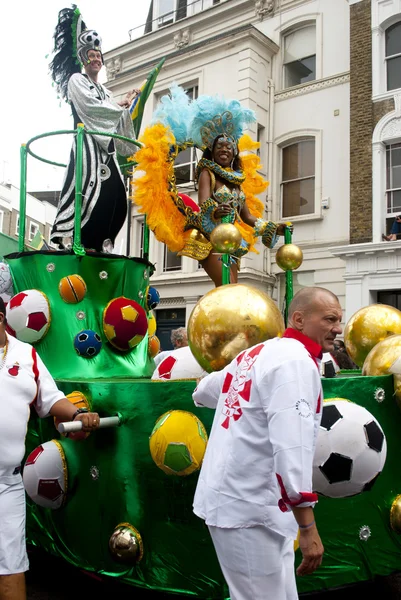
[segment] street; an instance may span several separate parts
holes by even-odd
[[[115,598],[126,597],[138,597],[138,593],[143,600],[178,600],[181,596],[146,591],[119,583],[118,581],[106,579],[102,580],[96,577],[88,575],[68,565],[67,563],[35,550],[29,553],[31,568],[27,575],[28,600],[77,600],[81,600],[107,594]],[[401,600],[401,573],[386,579],[359,585],[351,588],[299,597],[303,600],[353,600],[356,596],[366,594],[371,597],[376,595],[386,600]]]

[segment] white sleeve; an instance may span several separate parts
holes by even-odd
[[[301,507],[313,506],[318,499],[312,490],[312,471],[317,432],[320,421],[320,404],[321,388],[319,372],[312,358],[306,357],[298,360],[290,360],[273,371],[267,372],[261,381],[259,389],[263,406],[268,420],[269,436],[273,451],[275,473],[282,497],[279,505],[284,512],[294,506]]]
[[[37,391],[37,396],[34,405],[36,411],[40,417],[44,417],[48,416],[51,409],[54,404],[66,396],[63,392],[59,391],[54,380],[45,366],[43,362],[34,349],[33,351],[34,371],[36,371]]]
[[[196,406],[201,407],[206,407],[214,409],[216,408],[222,389],[225,376],[229,367],[227,367],[221,371],[214,372],[201,379],[201,380],[193,393],[193,399]]]

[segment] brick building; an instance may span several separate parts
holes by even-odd
[[[389,232],[395,216],[401,213],[401,0],[349,0],[350,10],[350,245],[331,249],[333,254],[345,260],[346,312],[349,316],[361,307],[374,302],[384,302],[401,308],[401,241],[387,242],[382,240],[382,235]]]

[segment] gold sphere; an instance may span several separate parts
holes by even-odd
[[[396,335],[391,335],[375,345],[369,353],[366,358],[363,365],[362,374],[370,376],[384,375],[392,373],[391,369],[395,361],[401,357],[401,334]]]
[[[396,334],[401,334],[401,311],[387,305],[381,304],[375,304],[358,310],[349,320],[345,328],[344,335],[344,340],[347,351],[351,358],[358,366],[362,367],[367,356],[374,346],[389,336]]]
[[[284,244],[277,251],[275,260],[278,266],[284,271],[293,270],[297,269],[303,262],[303,254],[301,249],[297,245],[293,244]]]
[[[210,241],[215,251],[219,253],[233,253],[239,248],[242,238],[241,234],[234,224],[224,223],[217,226],[210,235]]]
[[[197,361],[205,371],[209,372],[221,370],[242,351],[256,344],[282,334],[285,328],[283,318],[279,310],[271,298],[264,292],[251,286],[239,284],[230,284],[213,289],[200,299],[192,311],[188,324],[188,339],[190,348]]]
[[[392,529],[397,533],[401,534],[401,495],[397,495],[392,503],[390,511],[390,524]]]
[[[143,546],[142,539],[138,531],[130,523],[120,523],[115,529],[109,540],[109,548],[113,558],[119,562],[124,563],[133,564],[139,562],[143,556]]]

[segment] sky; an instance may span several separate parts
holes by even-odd
[[[71,7],[71,3],[58,0],[9,0],[2,4],[0,26],[1,85],[0,97],[0,182],[8,180],[19,188],[19,156],[21,144],[42,133],[65,129],[72,129],[73,123],[70,106],[59,100],[48,71],[53,45],[53,37],[59,10]],[[76,3],[88,28],[97,30],[103,41],[102,48],[104,52],[130,41],[128,31],[145,23],[151,0],[132,0],[128,3],[114,2],[110,0],[81,0]],[[27,183],[28,191],[53,190],[61,188],[64,169],[45,164],[29,156]],[[37,141],[32,144],[32,151],[49,159],[66,164],[73,136],[64,135]],[[105,80],[105,68],[103,68],[103,80]]]

